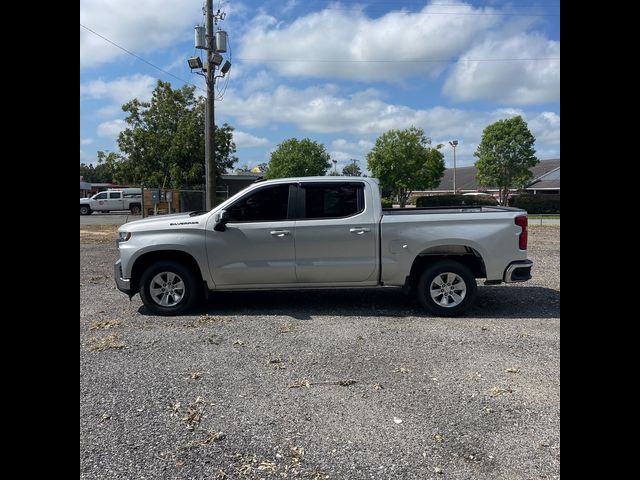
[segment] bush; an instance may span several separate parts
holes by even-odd
[[[393,208],[393,200],[389,198],[383,198],[385,197],[381,198],[382,208]]]
[[[508,205],[526,210],[530,214],[560,214],[560,194],[550,194],[534,195],[528,194],[526,195],[518,195],[509,198]]]
[[[496,199],[489,195],[476,195],[449,194],[445,195],[424,196],[416,198],[416,207],[429,207],[433,206],[446,207],[480,205],[486,205],[493,206],[497,205]]]

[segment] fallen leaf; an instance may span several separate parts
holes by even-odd
[[[400,424],[404,421],[403,420],[399,418],[394,416],[393,419],[393,420],[396,424]]]
[[[90,327],[91,330],[102,329],[106,329],[110,328],[115,327],[121,324],[121,321],[115,320],[106,320],[104,321],[99,321],[93,322],[91,329]]]
[[[405,374],[410,373],[411,370],[407,368],[401,367],[397,368],[395,368],[394,371],[396,373],[401,373]]]
[[[498,387],[494,387],[491,391],[493,395],[494,396],[498,396],[507,393],[513,393],[513,391],[510,387],[502,388]]]
[[[292,446],[289,448],[289,452],[291,456],[299,459],[303,457],[305,452],[304,448],[299,446]]]
[[[384,388],[381,384],[373,384],[372,387],[375,390],[380,390]]]
[[[305,378],[295,380],[293,384],[289,385],[289,388],[299,388],[304,387],[309,388],[312,384],[310,380]]]
[[[94,351],[98,352],[103,351],[109,349],[118,349],[125,348],[125,344],[121,342],[119,335],[115,334],[102,337],[91,337],[85,344],[89,351]]]
[[[443,472],[441,468],[437,467],[434,470],[435,473],[438,474],[442,474]]]
[[[437,442],[442,442],[443,440],[442,436],[437,432],[436,432],[432,434],[432,436],[433,440]]]
[[[341,380],[337,382],[338,385],[343,386],[348,386],[352,385],[356,383],[356,381],[352,379],[349,379],[345,380]]]
[[[520,369],[516,368],[508,368],[504,371],[507,373],[519,373],[520,371]]]

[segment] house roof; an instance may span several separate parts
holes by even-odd
[[[548,189],[560,190],[560,167],[558,161],[558,165],[556,168],[549,170],[534,178],[530,184],[526,188],[527,190]]]
[[[557,185],[555,186],[544,187],[536,184],[534,188],[552,188],[559,189],[560,163],[560,159],[553,159],[549,160],[542,160],[535,166],[530,169],[533,175],[532,185],[535,182],[542,182],[546,185],[548,181],[550,185]],[[467,167],[460,167],[456,168],[456,190],[466,192],[477,191],[479,187],[476,180],[476,176],[477,170],[475,166],[469,166]],[[446,169],[439,186],[433,190],[428,190],[433,192],[446,191],[453,191],[453,169]],[[491,190],[497,190],[497,187],[482,187]],[[557,180],[555,176],[554,172],[557,172]],[[550,178],[543,178],[548,175]]]

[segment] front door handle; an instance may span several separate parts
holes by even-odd
[[[358,227],[356,228],[350,228],[350,230],[349,231],[358,235],[361,235],[367,232],[371,232],[369,228],[362,227]]]
[[[276,236],[281,238],[287,235],[290,235],[290,231],[286,230],[275,230],[270,232],[270,233],[272,236]]]

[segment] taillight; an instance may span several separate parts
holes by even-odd
[[[522,251],[527,249],[528,233],[528,218],[525,214],[521,216],[517,216],[514,220],[516,225],[521,226],[522,230],[519,236],[519,247]]]

